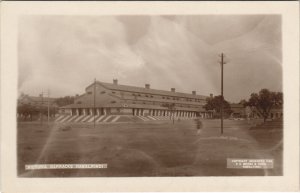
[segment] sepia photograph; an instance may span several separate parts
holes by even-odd
[[[60,16],[31,15],[20,18],[18,36],[18,59],[19,65],[18,88],[19,93],[17,111],[18,177],[92,177],[103,176],[107,177],[164,176],[249,176],[282,175],[283,131],[282,55],[281,40],[281,15],[275,15],[148,15],[88,16]]]
[[[296,3],[274,3],[264,2],[249,3],[233,2],[229,4],[197,2],[145,2],[119,3],[101,2],[64,2],[32,3],[27,7],[24,2],[7,3],[2,7],[1,30],[1,176],[5,192],[26,192],[41,191],[45,192],[144,191],[293,191],[299,190],[299,10],[293,7]]]

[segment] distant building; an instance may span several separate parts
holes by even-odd
[[[246,109],[243,104],[235,103],[231,103],[230,106],[232,113],[231,112],[231,117],[238,118],[246,117]]]
[[[282,118],[283,116],[283,108],[281,107],[273,107],[270,111],[268,118],[269,119],[275,119]],[[252,107],[252,112],[251,117],[258,118],[263,118],[263,117],[259,111],[254,107]]]
[[[173,115],[179,117],[198,117],[208,118],[212,117],[212,111],[206,111],[203,107],[206,103],[206,99],[208,96],[197,95],[195,90],[190,93],[192,94],[176,92],[175,88],[171,88],[170,91],[160,90],[150,88],[150,84],[145,84],[145,87],[138,87],[118,84],[118,82],[115,78],[112,83],[107,83],[98,81],[85,88],[85,93],[75,98],[74,104],[67,105],[60,108],[60,113],[74,116],[87,115],[122,115],[153,116],[169,116]]]
[[[17,101],[17,115],[18,121],[24,121],[28,120],[33,121],[39,119],[41,119],[43,113],[44,116],[48,115],[48,109],[49,111],[49,115],[50,117],[54,117],[57,111],[58,107],[56,103],[56,98],[50,98],[42,96],[37,97],[35,96],[30,96],[25,94],[21,94]]]
[[[263,117],[261,114],[255,107],[245,106],[243,104],[235,103],[230,104],[230,105],[232,112],[231,117],[236,118],[247,118],[245,117],[254,118],[261,118]],[[283,115],[283,111],[282,107],[274,107],[270,110],[269,117],[267,118],[272,119],[281,118]]]
[[[56,103],[56,98],[49,98],[41,95],[37,97],[38,96],[30,96],[25,94],[21,94],[19,98],[18,99],[18,106],[26,104],[26,105],[30,105],[38,107],[47,107],[49,102],[49,106],[54,107],[58,107],[58,105]]]

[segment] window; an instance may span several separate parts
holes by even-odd
[[[82,104],[82,102],[80,101],[78,101],[77,104]]]
[[[113,92],[112,90],[112,94],[115,94],[114,90]]]
[[[107,92],[103,91],[99,93],[104,94]]]
[[[165,97],[162,97],[162,99],[165,99]]]
[[[150,97],[153,98],[152,94]]]
[[[111,101],[111,103],[116,103],[116,101]]]
[[[88,94],[92,94],[92,92],[90,91],[88,92],[86,93]]]

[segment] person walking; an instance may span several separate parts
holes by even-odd
[[[199,116],[196,120],[197,134],[200,134],[201,132],[201,130],[203,126],[203,124]]]

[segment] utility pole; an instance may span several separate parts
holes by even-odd
[[[224,64],[227,64],[224,62],[224,58],[225,56],[222,52],[221,54],[221,63],[220,61],[221,67],[221,134],[223,134],[223,103],[224,99],[223,94],[223,68]]]
[[[50,108],[50,97],[49,99],[50,95],[49,88],[48,90],[48,102],[47,107],[48,105],[47,112],[48,110],[47,115],[47,122],[49,126],[49,122],[50,110],[49,112]]]
[[[41,111],[41,125],[43,125],[43,92],[42,90],[41,97],[41,109],[40,107]]]
[[[93,114],[94,112],[94,116],[93,119],[94,117],[93,123],[94,121],[94,129],[95,127],[95,121],[96,107],[96,77],[94,80],[94,110]]]

